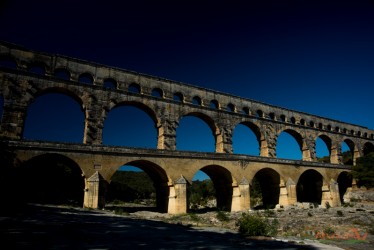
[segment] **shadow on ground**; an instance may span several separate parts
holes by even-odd
[[[75,208],[58,207],[35,205],[28,205],[21,213],[0,217],[0,235],[2,246],[10,246],[6,249],[317,249],[311,246],[301,245],[276,241],[248,240],[235,233],[202,231],[187,226],[170,224],[158,221],[144,220],[123,216],[112,215],[105,212]]]

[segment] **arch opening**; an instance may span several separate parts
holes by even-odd
[[[368,155],[369,153],[374,152],[374,144],[370,143],[371,142],[366,142],[363,147],[363,152],[364,156]],[[1,105],[1,101],[0,99],[0,103]],[[0,111],[1,113],[1,109]]]
[[[54,73],[55,77],[56,77],[60,79],[66,80],[70,80],[71,76],[70,72],[66,69],[62,68],[57,68],[59,69],[56,69]]]
[[[152,96],[158,98],[163,98],[164,94],[162,90],[159,88],[154,88],[151,93]]]
[[[217,208],[216,193],[215,187],[213,182],[209,176],[200,169],[193,177],[191,185],[189,186],[187,195],[188,199],[188,210],[195,212],[204,212],[209,210],[213,210]]]
[[[201,98],[197,96],[194,96],[192,99],[192,104],[199,106],[203,105],[202,104]]]
[[[131,93],[140,94],[141,92],[141,88],[139,84],[135,83],[131,83],[128,88],[128,91]]]
[[[173,96],[173,100],[177,102],[183,103],[184,101],[184,97],[182,93],[178,92],[176,93],[174,93]]]
[[[176,146],[177,150],[191,151],[206,152],[215,152],[216,146],[215,148],[216,140],[213,131],[215,131],[214,125],[212,121],[207,117],[203,116],[199,114],[190,114],[185,116],[180,120],[179,125],[176,132],[177,137]]]
[[[156,118],[151,109],[144,105],[139,103],[124,103],[113,108],[108,114],[104,122],[103,137],[103,144],[108,145],[133,147],[150,148],[157,148],[157,139]]]
[[[112,78],[106,78],[103,83],[103,87],[106,89],[110,89],[113,90],[117,89],[117,82]]]
[[[341,147],[342,159],[342,163],[345,165],[353,165],[354,147],[355,147],[353,141],[349,140],[350,139],[346,139],[342,142]]]
[[[227,111],[230,112],[235,112],[235,108],[236,109],[234,104],[230,103],[227,105]]]
[[[233,152],[236,154],[244,154],[248,155],[259,156],[260,154],[260,140],[261,136],[260,131],[258,127],[252,123],[239,123],[235,128],[233,134],[232,142],[233,148]]]
[[[0,59],[0,67],[3,68],[13,69],[17,69],[17,64],[16,62],[13,58],[5,56],[1,56]]]
[[[300,202],[307,202],[317,204],[321,204],[322,196],[322,191],[323,179],[322,175],[318,172],[314,170],[305,170],[307,171],[303,172],[299,179],[296,187],[297,197],[297,201]]]
[[[328,136],[324,135],[321,135],[317,137],[316,142],[316,148],[315,148],[317,160],[319,162],[328,163],[332,162],[330,161],[331,151],[331,140]]]
[[[280,187],[280,175],[274,170],[269,168],[265,168],[257,172],[252,181],[252,184],[250,188],[251,207],[255,209],[271,209],[275,207],[279,203]]]
[[[30,104],[28,108],[24,128],[23,139],[27,139],[60,142],[70,142],[83,143],[84,123],[85,119],[80,100],[72,94],[58,89],[50,89],[37,96],[33,103]]]
[[[343,171],[345,172],[340,173],[337,179],[338,184],[339,188],[340,201],[343,203],[344,203],[344,195],[349,187],[352,187],[352,176],[348,174],[350,173]]]
[[[165,171],[161,167],[154,163],[142,160],[129,162],[119,168],[113,175],[110,182],[106,196],[107,203],[105,207],[128,212],[145,211],[156,211],[164,213],[168,211],[168,201],[169,195],[168,178]]]
[[[79,74],[78,81],[79,82],[85,84],[92,85],[94,80],[91,74],[89,73],[84,73],[80,75]]]
[[[28,69],[29,71],[29,72],[39,75],[45,75],[46,73],[46,68],[44,64],[42,63],[34,63],[30,65]]]
[[[16,191],[18,195],[24,202],[28,202],[46,204],[66,205],[83,206],[84,190],[84,178],[82,175],[82,171],[77,163],[65,156],[58,154],[45,154],[34,157],[23,164],[16,170],[16,176],[18,176]]]
[[[209,201],[213,206],[207,209],[216,209],[226,211],[231,211],[232,198],[233,192],[233,186],[232,188],[233,179],[231,173],[227,169],[217,165],[210,165],[201,168],[200,171],[210,178],[211,182],[207,181],[205,182],[206,186],[200,185],[204,187],[209,188],[208,197],[212,198],[212,194],[215,193],[216,203],[214,199]],[[193,194],[190,186],[188,192],[189,200],[188,198],[189,203],[188,207],[191,207],[191,210],[194,210],[193,204],[190,203],[190,198]],[[204,212],[204,207],[203,210],[199,209]],[[214,203],[216,206],[214,207]]]
[[[217,100],[211,100],[210,103],[210,108],[213,109],[219,109],[219,104]]]
[[[289,159],[296,160],[301,160],[302,158],[302,138],[300,134],[293,130],[289,129],[282,131],[277,138],[276,151],[277,158]]]

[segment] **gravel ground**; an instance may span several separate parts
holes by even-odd
[[[0,216],[0,236],[2,240],[2,245],[9,246],[5,249],[331,249],[342,249],[333,246],[322,244],[314,240],[281,239],[257,238],[244,238],[233,229],[213,226],[194,226],[188,223],[178,223],[173,216],[151,212],[138,212],[133,214],[117,215],[110,211],[103,211],[57,206],[35,205],[28,205],[21,211],[5,216]],[[167,223],[162,220],[171,218],[174,223]]]

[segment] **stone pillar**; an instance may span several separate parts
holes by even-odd
[[[102,144],[102,137],[104,118],[102,117],[103,111],[103,107],[97,102],[99,101],[93,98],[94,97],[90,97],[88,98],[84,98],[86,108],[85,115],[85,127],[84,132],[83,143],[88,144],[98,145]]]
[[[22,139],[24,126],[27,112],[27,106],[16,102],[17,101],[9,101],[4,98],[4,104],[2,120],[0,124],[0,136],[11,139]]]
[[[102,194],[104,190],[100,190],[102,186],[101,183],[102,179],[98,171],[96,171],[92,176],[87,179],[86,180],[85,184],[86,186],[84,192],[85,190],[84,197],[84,207],[88,208],[92,208],[96,209],[104,206],[104,198]]]
[[[169,201],[168,208],[168,213],[171,214],[182,214],[187,213],[187,182],[186,180],[182,175],[178,180],[174,182],[174,186],[170,187]]]
[[[292,179],[290,178],[289,178],[286,183],[287,196],[288,204],[289,205],[295,204],[297,202],[297,198],[296,185]]]
[[[278,204],[284,206],[290,205],[289,202],[288,198],[288,194],[287,187],[283,179],[281,179],[280,182],[279,186],[280,188],[279,200]]]
[[[332,199],[331,194],[329,189],[329,185],[327,185],[324,183],[322,187],[322,191],[321,206],[323,207],[327,207],[327,202],[331,207],[332,205]]]
[[[240,188],[237,186],[232,186],[233,190],[231,206],[231,212],[240,211],[242,211],[241,204],[241,199]]]
[[[331,148],[330,163],[335,164],[340,164],[342,162],[341,155],[341,150],[339,146],[335,144],[333,144]]]
[[[337,182],[332,179],[330,182],[330,191],[331,201],[330,205],[333,207],[337,207],[341,206],[341,202],[339,190],[339,186]]]
[[[240,211],[246,211],[250,209],[250,186],[248,180],[245,178],[243,178],[239,184],[240,200]]]
[[[221,124],[220,128],[215,131],[216,148],[216,152],[219,153],[228,153],[233,154],[232,143],[233,127],[229,124]]]
[[[157,123],[158,135],[158,142],[157,149],[174,150],[176,150],[176,128],[178,127],[179,123],[175,120],[168,120],[164,118],[158,125]]]

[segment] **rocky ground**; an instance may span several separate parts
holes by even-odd
[[[374,249],[374,203],[356,196],[343,206],[336,208],[316,208],[311,204],[302,204],[270,210],[248,211],[273,220],[279,220],[278,233],[274,238],[268,237],[245,237],[239,234],[237,222],[242,213],[228,213],[213,211],[202,211],[181,215],[172,215],[154,212],[143,205],[124,204],[120,207],[107,207],[103,210],[91,210],[73,207],[51,206],[31,204],[18,211],[5,215],[0,216],[0,237],[6,249],[331,249],[346,249],[359,250]]]

